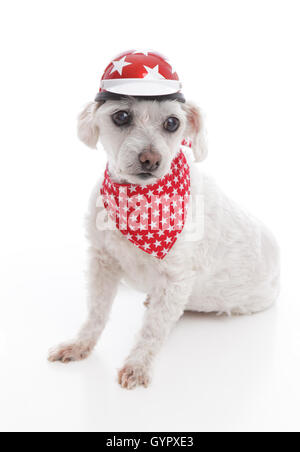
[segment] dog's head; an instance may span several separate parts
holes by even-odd
[[[152,184],[169,172],[172,162],[179,150],[182,141],[186,136],[192,139],[195,157],[197,161],[203,161],[207,153],[205,144],[203,122],[199,109],[193,103],[181,103],[175,100],[154,101],[150,100],[141,100],[131,97],[127,97],[121,100],[109,100],[101,103],[93,102],[87,105],[79,117],[78,124],[78,134],[80,139],[91,148],[96,148],[99,139],[108,155],[110,173],[112,178],[118,182],[136,184]]]

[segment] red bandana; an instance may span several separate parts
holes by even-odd
[[[190,195],[190,175],[189,166],[181,148],[178,156],[173,160],[170,172],[155,184],[143,186],[137,185],[124,185],[113,183],[110,178],[108,168],[105,172],[105,176],[101,191],[104,205],[108,212],[110,217],[115,225],[126,238],[140,249],[159,259],[164,259],[175,243],[183,229],[185,223]],[[185,141],[181,144],[191,146],[189,142]]]

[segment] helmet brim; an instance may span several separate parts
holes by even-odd
[[[181,81],[177,80],[157,79],[155,80],[151,79],[139,78],[127,78],[123,79],[106,79],[102,80],[101,85],[101,89],[107,91],[112,92],[116,94],[124,94],[130,96],[138,96],[143,95],[147,96],[158,95],[166,95],[173,94],[180,91],[182,87]]]

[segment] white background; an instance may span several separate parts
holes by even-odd
[[[0,336],[0,431],[19,431],[283,431],[300,430],[300,399],[299,182],[300,127],[299,2],[289,0],[213,1],[116,1],[106,2],[86,0],[16,1],[0,2],[0,153],[1,233]],[[98,347],[89,360],[67,366],[47,364],[47,348],[74,335],[85,316],[85,258],[84,217],[90,192],[105,164],[105,152],[88,150],[76,138],[76,117],[85,102],[93,99],[98,89],[102,71],[116,54],[130,48],[151,48],[167,54],[177,68],[185,87],[186,97],[196,100],[206,113],[209,138],[209,157],[202,167],[214,176],[226,192],[266,222],[273,230],[282,247],[282,293],[277,306],[269,311],[252,317],[231,318],[188,314],[179,322],[156,362],[153,384],[148,390],[124,391],[116,384],[116,373],[128,352],[142,319],[144,295],[125,288],[120,290],[110,321]]]

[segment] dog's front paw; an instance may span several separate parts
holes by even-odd
[[[94,343],[86,342],[73,342],[75,343],[63,344],[51,350],[50,350],[48,358],[49,362],[54,362],[59,361],[63,363],[68,363],[74,361],[78,361],[86,359],[92,351],[94,347]]]
[[[148,369],[144,366],[137,364],[126,364],[119,372],[118,377],[118,381],[122,388],[130,389],[134,389],[138,386],[143,386],[147,388],[150,382],[150,378]]]

